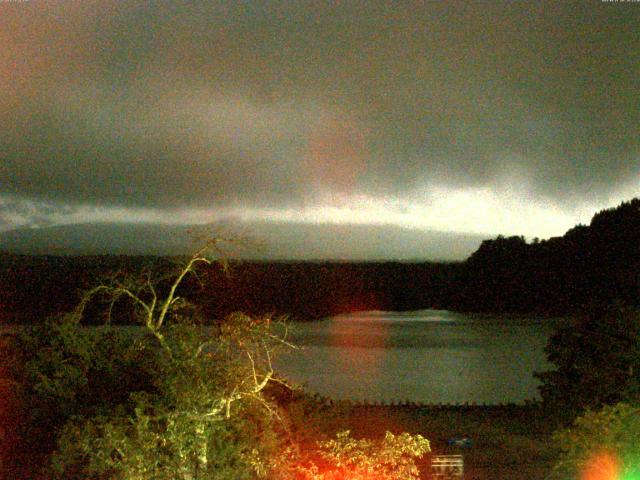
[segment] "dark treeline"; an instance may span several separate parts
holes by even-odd
[[[458,272],[458,264],[416,263],[246,263],[234,265],[229,278],[225,278],[219,269],[210,271],[212,277],[208,283],[212,291],[206,295],[208,307],[218,314],[239,310],[252,313],[285,313],[299,319],[312,319],[345,312],[369,310],[409,310],[419,308],[447,308],[447,300],[451,295],[449,288],[455,284],[455,276]]]
[[[254,262],[232,262],[227,273],[218,264],[200,271],[198,279],[190,277],[180,293],[202,308],[207,318],[219,318],[235,311],[242,311],[249,314],[284,314],[300,320],[313,319],[344,312],[378,309],[383,310],[406,310],[416,308],[445,308],[459,270],[459,264],[417,263],[396,263],[280,262],[276,263]],[[169,258],[114,256],[83,256],[71,257],[3,255],[0,259],[1,264],[0,283],[3,293],[0,299],[0,323],[28,322],[71,309],[78,303],[84,291],[117,272],[138,272],[147,268],[159,272],[170,269],[176,262]]]
[[[200,275],[200,282],[192,278],[182,293],[202,308],[208,317],[218,317],[239,310],[252,314],[287,314],[297,319],[313,319],[344,312],[375,309],[386,310],[408,310],[424,308],[439,308],[465,311],[564,314],[576,312],[592,305],[616,302],[638,306],[640,294],[640,199],[634,199],[615,208],[602,211],[594,216],[589,226],[578,225],[561,237],[527,243],[523,237],[500,237],[486,241],[463,263],[430,263],[250,262],[234,262],[227,274],[218,266],[212,266]],[[33,321],[61,311],[69,310],[77,303],[83,290],[95,285],[100,278],[118,271],[139,272],[144,266],[161,272],[175,263],[169,258],[114,256],[81,256],[77,257],[27,256],[5,254],[0,257],[0,321],[5,323]]]
[[[501,237],[483,242],[479,248],[461,267],[459,288],[449,300],[453,308],[477,311],[544,312],[556,314],[573,313],[616,302],[638,307],[640,299],[640,199],[636,198],[615,208],[604,210],[594,215],[589,226],[579,225],[566,232],[564,236],[528,243],[521,237]]]

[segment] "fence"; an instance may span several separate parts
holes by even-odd
[[[462,455],[434,455],[431,460],[431,479],[436,480],[451,480],[462,479],[464,474],[464,463]]]

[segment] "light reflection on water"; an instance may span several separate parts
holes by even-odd
[[[487,403],[522,402],[527,399],[537,398],[537,383],[532,372],[549,369],[543,350],[548,338],[559,321],[547,319],[463,314],[439,310],[423,310],[415,312],[366,312],[349,315],[341,315],[317,322],[294,324],[290,340],[303,348],[286,354],[275,362],[279,372],[299,384],[305,384],[308,390],[337,399],[395,402],[405,400],[429,403],[457,403],[468,402]]]

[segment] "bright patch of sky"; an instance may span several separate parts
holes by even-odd
[[[3,229],[100,222],[153,223],[172,225],[197,225],[222,221],[235,222],[272,221],[282,223],[329,224],[342,225],[390,225],[413,229],[486,235],[488,239],[499,233],[505,235],[523,235],[528,238],[560,236],[578,223],[588,224],[594,213],[600,209],[615,206],[620,198],[628,198],[640,183],[636,180],[627,184],[621,191],[607,199],[593,204],[581,204],[579,209],[565,210],[551,202],[541,203],[525,192],[515,192],[508,188],[498,191],[487,188],[450,189],[445,187],[435,187],[422,195],[414,194],[407,198],[387,197],[383,198],[361,195],[336,202],[335,197],[320,205],[297,208],[249,208],[243,207],[158,209],[152,208],[113,207],[82,205],[65,208],[43,202],[21,201],[5,197],[0,200],[0,206],[10,204],[11,208],[0,209],[0,218]]]

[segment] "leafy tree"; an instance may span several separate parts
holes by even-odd
[[[303,461],[292,462],[294,466],[294,477],[298,480],[341,480],[347,478],[351,480],[418,480],[420,473],[415,461],[430,451],[430,443],[420,435],[411,435],[405,432],[397,436],[388,431],[383,439],[377,440],[350,438],[350,431],[344,431],[337,434],[334,439],[318,442],[318,449],[311,453],[311,457]]]
[[[53,432],[51,443],[55,443],[50,472],[58,478],[189,478],[243,479],[267,474],[280,441],[274,421],[278,415],[276,407],[265,398],[263,391],[270,382],[277,382],[271,363],[273,351],[286,343],[286,326],[282,321],[236,314],[212,327],[203,327],[196,310],[179,296],[179,286],[188,275],[195,274],[196,265],[212,263],[203,250],[195,255],[168,280],[156,281],[150,273],[136,276],[120,274],[87,292],[75,312],[46,323],[47,330],[25,335],[21,344],[27,360],[21,377],[26,396],[37,404],[29,426]],[[112,312],[130,304],[144,329],[117,329],[109,325]],[[82,327],[83,314],[97,301],[102,301],[107,313],[107,325],[95,328]]]
[[[610,406],[606,406],[597,411],[588,410],[569,426],[553,435],[562,452],[553,472],[553,476],[558,479],[581,478],[588,480],[629,479],[637,478],[640,473],[640,408],[621,403]]]
[[[548,405],[570,414],[574,414],[587,407],[597,407],[622,401],[637,401],[640,397],[640,313],[635,309],[618,305],[592,309],[589,313],[570,324],[561,328],[551,337],[546,349],[548,360],[556,366],[555,370],[535,374],[542,382],[540,389],[542,398]]]
[[[215,350],[209,352],[201,347],[212,340],[199,327],[185,324],[170,327],[164,332],[165,344],[171,356],[161,348],[154,366],[153,391],[132,392],[127,402],[102,415],[74,418],[66,424],[59,439],[58,449],[53,456],[54,471],[61,478],[68,478],[74,470],[80,468],[84,479],[88,475],[98,478],[107,473],[110,478],[134,479],[139,478],[199,478],[234,479],[251,478],[269,470],[271,458],[277,454],[278,444],[271,412],[276,410],[260,395],[267,374],[259,368],[250,344],[252,335],[266,336],[255,332],[265,329],[265,325],[247,317],[238,316],[216,338]]]
[[[46,321],[43,325],[25,330],[12,341],[8,376],[12,381],[12,395],[4,397],[14,405],[13,425],[15,445],[10,468],[18,472],[23,464],[30,473],[26,476],[32,479],[41,464],[55,448],[59,433],[66,422],[72,417],[91,416],[108,412],[113,406],[125,402],[132,391],[150,390],[152,386],[149,366],[153,360],[141,352],[129,332],[107,326],[92,328],[84,328],[75,321],[73,316],[63,315]]]
[[[204,326],[198,310],[180,296],[180,286],[189,275],[196,275],[196,266],[212,262],[201,250],[171,275],[157,280],[150,271],[135,275],[119,273],[87,292],[73,313],[55,318],[23,335],[19,343],[25,362],[16,375],[32,415],[23,430],[23,438],[44,439],[42,453],[48,454],[46,477],[65,479],[186,479],[247,480],[261,478],[288,480],[335,480],[349,474],[349,478],[416,479],[418,474],[415,459],[429,450],[429,442],[419,436],[389,434],[382,440],[352,440],[346,432],[309,450],[296,443],[290,427],[293,419],[266,393],[271,385],[285,385],[274,373],[271,356],[281,347],[287,347],[287,325],[280,319],[265,317],[254,318],[237,313],[214,325]],[[112,327],[111,318],[124,313],[129,307],[143,328]],[[85,316],[96,313],[96,306],[104,309],[105,325],[84,327]]]

